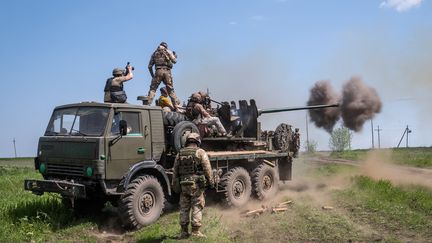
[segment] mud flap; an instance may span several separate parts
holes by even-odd
[[[292,158],[288,156],[287,157],[281,158],[280,158],[278,162],[279,174],[279,179],[283,181],[290,180],[292,179]]]

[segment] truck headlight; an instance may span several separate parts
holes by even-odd
[[[42,162],[39,164],[39,171],[42,175],[43,174],[46,172],[46,164]]]
[[[86,174],[89,178],[90,177],[93,175],[93,168],[91,167],[87,167],[86,170]]]

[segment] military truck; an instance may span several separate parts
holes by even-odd
[[[301,109],[308,109],[330,107],[336,105],[259,110],[253,99],[249,102],[241,100],[237,109],[235,102],[222,102],[214,111],[233,136],[229,137],[214,137],[211,133],[211,128],[198,126],[186,118],[183,114],[175,112],[165,112],[158,106],[88,102],[64,105],[56,107],[53,112],[44,135],[39,140],[35,168],[43,175],[43,180],[29,179],[24,182],[24,188],[40,196],[47,191],[60,194],[65,205],[78,212],[87,210],[93,212],[102,209],[107,201],[118,208],[119,215],[125,227],[138,228],[155,222],[162,213],[166,200],[175,203],[179,197],[171,190],[172,169],[177,152],[184,146],[186,136],[191,132],[202,132],[202,146],[208,153],[214,174],[216,184],[214,190],[226,205],[239,207],[245,204],[253,195],[260,200],[271,197],[278,191],[278,181],[292,180],[292,162],[299,149],[298,133],[293,131],[289,124],[281,124],[273,131],[261,131],[257,117],[262,114]]]

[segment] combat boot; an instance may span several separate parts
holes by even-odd
[[[204,234],[199,231],[199,228],[201,227],[192,227],[192,231],[191,235],[195,237],[204,238],[206,237]]]
[[[188,225],[182,225],[181,228],[181,233],[180,237],[181,239],[188,238],[190,236],[188,230]]]

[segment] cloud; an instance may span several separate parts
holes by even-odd
[[[231,25],[235,25],[239,24],[235,21],[232,21],[228,23]]]
[[[423,0],[384,0],[380,5],[380,7],[393,8],[400,12],[406,11],[414,7],[419,7]]]

